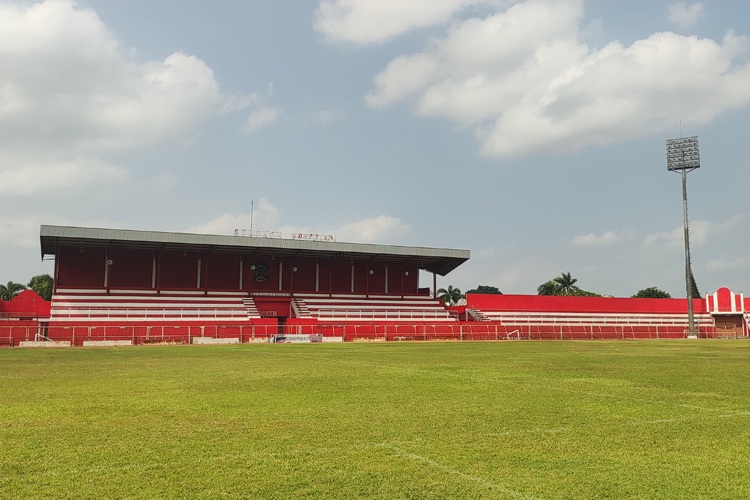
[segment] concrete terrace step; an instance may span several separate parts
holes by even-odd
[[[243,298],[243,303],[246,310],[248,314],[248,317],[253,318],[260,318],[261,316],[256,304],[253,298],[249,297],[250,298]]]

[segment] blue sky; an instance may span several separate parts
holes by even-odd
[[[0,224],[0,281],[27,281],[31,275],[52,270],[39,259],[38,224],[64,224],[226,234],[249,225],[250,200],[256,200],[255,229],[335,233],[340,240],[471,249],[472,260],[438,282],[467,289],[480,284],[495,285],[507,293],[534,293],[538,284],[569,270],[583,288],[622,297],[652,285],[684,297],[681,187],[678,175],[666,171],[664,141],[682,134],[700,136],[702,168],[688,176],[694,274],[702,293],[726,286],[739,293],[750,280],[750,212],[747,208],[750,107],[750,5],[746,2],[576,2],[418,1],[404,2],[156,2],[0,3]]]

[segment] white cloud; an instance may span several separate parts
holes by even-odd
[[[27,4],[0,3],[0,173],[3,193],[30,194],[47,190],[54,183],[66,190],[95,186],[124,179],[125,169],[108,164],[97,157],[106,152],[130,150],[168,139],[191,141],[208,120],[223,113],[245,108],[259,99],[256,94],[224,95],[211,69],[202,59],[176,51],[162,60],[140,60],[135,50],[124,47],[93,10],[65,1],[48,1],[43,3]]]
[[[338,241],[369,243],[383,243],[395,240],[407,234],[411,230],[411,225],[405,223],[398,218],[386,215],[363,219],[359,221],[345,224],[337,229],[329,230],[314,230],[308,227],[303,227],[288,225],[278,226],[281,216],[280,210],[262,197],[255,210],[253,218],[253,230],[280,231],[284,237],[290,237],[292,233],[300,232],[305,233],[317,232],[321,234],[335,234]],[[185,232],[207,234],[234,234],[234,229],[250,229],[250,214],[234,214],[226,213],[208,222],[187,228]]]
[[[511,267],[507,269],[498,277],[491,281],[496,286],[505,293],[514,293],[513,291],[527,286],[531,283],[543,283],[555,276],[559,274],[548,262],[536,257],[528,257],[515,262]]]
[[[584,15],[582,2],[527,1],[485,17],[477,17],[454,22],[443,37],[433,38],[422,52],[396,57],[373,80],[373,88],[364,96],[368,106],[379,108],[408,100],[416,113],[422,116],[448,119],[460,126],[473,129],[485,156],[504,157],[525,154],[541,150],[573,151],[589,145],[607,145],[642,136],[670,131],[678,119],[692,127],[710,122],[718,113],[750,104],[750,64],[739,65],[735,62],[747,53],[748,38],[728,32],[721,42],[669,33],[657,33],[626,46],[615,40],[600,49],[589,48],[582,38]]]
[[[614,231],[608,231],[599,236],[595,235],[593,232],[586,235],[577,235],[573,240],[573,246],[605,246],[614,244],[619,240],[619,236]]]
[[[704,5],[699,2],[693,3],[688,5],[686,2],[674,2],[667,7],[667,18],[673,23],[682,28],[689,28],[695,26],[704,13]]]
[[[48,213],[39,213],[41,214],[17,215],[0,215],[0,246],[11,247],[17,247],[39,249],[39,233],[41,225],[69,225],[91,227],[115,227],[119,224],[113,224],[113,223],[101,220],[91,220],[83,222],[78,222],[66,217]]]
[[[346,112],[338,110],[323,109],[317,113],[317,121],[323,125],[327,125],[333,122],[342,120],[346,118]]]
[[[314,29],[325,36],[326,40],[332,42],[344,42],[356,44],[380,43],[415,29],[448,22],[454,14],[476,1],[446,0],[368,0],[354,1],[337,0],[321,2],[314,16]]]
[[[166,173],[156,176],[155,182],[160,188],[167,189],[174,187],[178,182],[178,178],[170,173]]]
[[[690,230],[689,234],[691,246],[701,246],[708,242],[711,237],[718,235],[727,233],[747,219],[747,214],[739,213],[720,223],[707,220],[699,220],[691,221],[689,226]],[[647,235],[644,240],[643,246],[663,245],[670,246],[674,248],[682,248],[684,244],[684,228],[681,225],[668,232],[658,232]]]
[[[122,168],[104,163],[96,158],[87,158],[83,157],[71,161],[42,165],[37,164],[27,165],[15,170],[8,170],[0,172],[0,195],[11,196],[27,196],[42,193],[58,195],[66,195],[72,191],[124,181],[128,173]]]
[[[750,268],[750,257],[739,257],[732,260],[724,259],[717,259],[709,261],[705,267],[710,271],[725,271],[745,269]]]
[[[67,225],[71,222],[67,219],[56,217],[48,217],[36,215],[16,216],[10,216],[0,215],[0,245],[5,246],[29,248],[38,248],[39,244],[39,226],[42,224],[56,224]]]
[[[277,120],[281,112],[281,108],[277,107],[273,107],[263,106],[253,111],[249,116],[246,125],[246,131],[251,132],[264,127]]]
[[[339,241],[346,241],[368,243],[381,243],[395,239],[405,235],[410,231],[411,225],[403,223],[400,218],[384,215],[377,217],[367,218],[356,222],[345,224],[338,229],[335,233]]]
[[[573,238],[572,243],[575,246],[609,246],[626,239],[631,239],[635,236],[635,232],[633,229],[626,227],[619,232],[607,231],[600,235],[597,235],[593,233],[578,235]]]
[[[187,228],[185,231],[190,233],[211,234],[227,235],[234,234],[235,229],[250,229],[251,225],[251,213],[243,214],[244,213],[234,214],[226,213],[206,223]],[[252,215],[252,229],[259,230],[276,231],[280,229],[277,226],[281,216],[279,209],[273,205],[265,198],[261,198],[254,208]]]
[[[139,61],[132,50],[125,49],[93,10],[78,7],[75,3],[48,1],[28,6],[0,4],[0,88],[0,142],[13,145],[16,141],[44,141],[66,146],[99,150],[120,150],[155,142],[165,137],[193,133],[209,118],[226,111],[246,107],[258,97],[251,95],[224,96],[211,70],[200,58],[177,51],[161,61]]]

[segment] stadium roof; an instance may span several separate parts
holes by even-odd
[[[189,249],[200,252],[212,250],[234,253],[245,253],[249,251],[262,251],[281,256],[294,256],[337,258],[350,258],[355,260],[374,259],[393,262],[416,262],[420,268],[444,276],[470,258],[470,250],[351,243],[258,237],[213,235],[149,231],[42,225],[40,229],[41,252],[42,256],[55,254],[56,245],[116,246],[143,249]]]

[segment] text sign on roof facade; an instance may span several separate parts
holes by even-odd
[[[320,234],[296,233],[292,233],[292,239],[304,240],[321,241],[336,242],[336,235]]]
[[[683,138],[667,140],[667,164],[669,171],[690,170],[695,169],[700,167],[700,162],[698,142],[698,137]]]
[[[249,230],[245,229],[235,229],[234,234],[237,236],[244,236],[266,238],[274,238],[278,239],[282,238],[282,233],[274,231]]]

